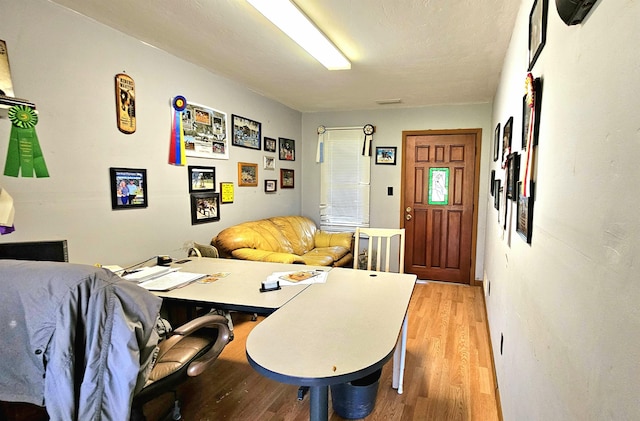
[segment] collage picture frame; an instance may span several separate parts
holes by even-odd
[[[233,114],[232,115],[232,144],[236,146],[259,150],[261,149],[261,123],[248,118]]]

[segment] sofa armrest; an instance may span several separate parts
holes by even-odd
[[[350,250],[352,250],[352,243],[354,232],[330,232],[318,230],[315,234],[314,240],[316,248],[321,247],[325,247],[340,246]]]
[[[300,256],[294,254],[282,252],[278,252],[248,248],[240,248],[231,252],[232,257],[237,259],[268,262],[283,263],[291,264],[296,263],[304,263]]]

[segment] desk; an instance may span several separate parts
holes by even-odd
[[[357,379],[373,372],[382,366],[393,354],[416,280],[416,275],[365,271],[342,268],[332,268],[326,284],[314,284],[303,290],[292,300],[264,320],[252,330],[247,339],[246,350],[250,365],[263,375],[284,383],[310,387],[310,419],[315,420],[326,420],[328,416],[328,386]]]
[[[153,292],[164,299],[175,300],[220,309],[253,313],[270,314],[288,302],[310,285],[297,285],[283,287],[279,290],[262,293],[259,290],[262,281],[274,272],[306,270],[331,270],[331,267],[304,266],[291,264],[270,263],[242,260],[195,257],[185,264],[171,265],[186,272],[205,273],[230,272],[229,276],[220,279],[212,283],[204,284],[194,282],[184,287],[164,292]]]

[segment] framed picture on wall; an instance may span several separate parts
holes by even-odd
[[[522,182],[518,182],[518,194],[516,222],[516,232],[529,244],[531,244],[532,234],[533,212],[533,182],[530,183],[531,195],[528,197],[524,197],[522,193]]]
[[[490,189],[491,196],[494,196],[495,192],[495,179],[496,181],[495,174],[495,170],[491,170]]]
[[[500,152],[500,132],[501,126],[499,122],[496,126],[494,134],[493,156],[493,160],[494,162],[498,160]]]
[[[507,172],[506,177],[507,198],[514,201],[518,199],[518,195],[517,191],[519,179],[520,169],[520,153],[515,152],[510,154],[508,158]]]
[[[223,112],[206,106],[193,103],[188,101],[185,109],[182,113],[181,120],[184,131],[185,149],[186,156],[216,159],[229,159],[229,140],[227,136],[227,114]]]
[[[220,193],[212,192],[191,193],[191,219],[192,225],[216,221],[220,220]]]
[[[494,208],[499,211],[500,209],[500,194],[502,191],[501,185],[501,181],[500,179],[496,179],[495,181],[494,179]]]
[[[261,150],[261,123],[244,117],[232,114],[232,128],[233,132],[232,141],[233,145],[247,148]]]
[[[531,70],[539,56],[545,44],[546,40],[547,13],[548,7],[548,0],[534,0],[532,8],[529,17],[529,64],[528,69]]]
[[[238,162],[238,186],[258,186],[258,165],[254,163],[250,163]]]
[[[208,191],[215,191],[215,167],[188,166],[189,192]]]
[[[378,164],[392,165],[396,165],[396,159],[397,147],[376,147],[375,163]]]
[[[137,208],[146,208],[148,205],[148,186],[146,169],[122,168],[110,168],[111,200],[113,210]]]
[[[287,188],[294,188],[294,170],[290,169],[280,169],[280,186],[282,189]]]
[[[266,181],[265,179],[264,191],[267,193],[273,193],[277,191],[277,180],[273,179],[267,179]]]
[[[263,168],[266,170],[275,170],[275,156],[266,156],[266,154],[263,158]]]
[[[295,161],[295,141],[291,139],[279,138],[279,160]]]
[[[267,137],[264,137],[264,151],[267,152],[276,152],[276,139],[271,138]]]
[[[513,121],[513,117],[510,117],[504,125],[502,141],[502,160],[503,164],[506,164],[506,160],[511,152],[512,132]]]

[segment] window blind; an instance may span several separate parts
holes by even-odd
[[[323,161],[321,165],[321,198],[320,203],[321,229],[329,231],[341,231],[354,229],[358,226],[363,227],[369,227],[370,160],[370,156],[362,156],[362,150],[364,139],[364,134],[361,128],[339,129],[327,129],[323,136]]]

